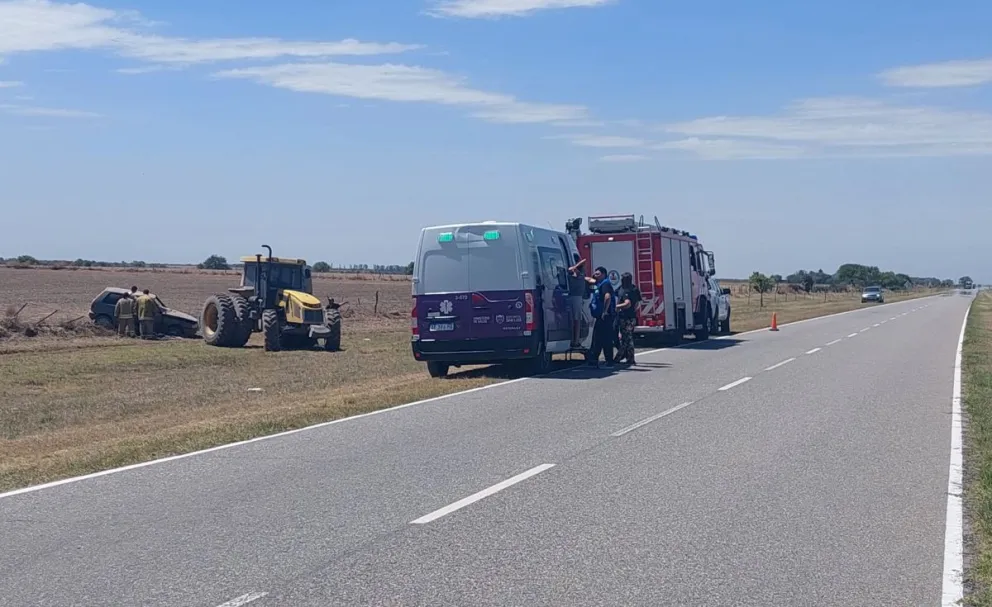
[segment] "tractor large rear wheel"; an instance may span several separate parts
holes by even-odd
[[[340,350],[341,340],[341,315],[339,310],[331,308],[326,310],[326,324],[330,331],[329,335],[324,340],[324,349],[328,351],[336,351]]]
[[[262,330],[264,338],[264,347],[265,351],[279,351],[281,347],[280,339],[281,329],[277,310],[264,310],[262,313]]]
[[[204,340],[209,345],[221,347],[227,347],[238,346],[237,340],[240,334],[240,328],[234,305],[229,295],[213,295],[208,298],[201,313],[200,324]]]
[[[238,326],[240,332],[233,345],[237,347],[241,347],[245,346],[250,338],[252,331],[252,321],[250,317],[250,307],[246,298],[237,295],[230,296],[235,310]]]

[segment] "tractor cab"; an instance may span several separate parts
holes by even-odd
[[[303,259],[268,257],[258,255],[242,257],[243,268],[240,288],[229,289],[250,298],[261,281],[265,283],[271,297],[273,292],[289,290],[313,294],[311,269]],[[277,294],[274,298],[279,299]]]

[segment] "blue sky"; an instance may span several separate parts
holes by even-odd
[[[963,272],[992,283],[992,83],[992,4],[972,0],[951,3],[838,0],[830,3],[624,0],[347,0],[274,3],[244,0],[64,3],[41,0],[0,0],[0,199],[4,208],[0,256],[196,262],[215,252],[232,258],[270,243],[278,253],[335,263],[404,263],[412,259],[419,229],[430,224],[491,219],[524,221],[561,227],[568,217],[635,212],[693,232],[715,253],[721,277],[865,263],[912,274],[958,278]]]

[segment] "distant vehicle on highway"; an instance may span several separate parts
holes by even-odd
[[[864,289],[861,296],[861,303],[873,302],[884,303],[884,295],[880,286],[869,286]]]
[[[195,338],[198,330],[198,320],[191,315],[167,307],[156,295],[152,294],[164,313],[155,320],[155,333],[178,337]],[[122,288],[108,287],[92,301],[89,317],[99,326],[109,329],[115,329],[115,306],[122,296],[129,291]]]

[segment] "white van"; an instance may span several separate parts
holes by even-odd
[[[536,373],[548,371],[552,354],[570,351],[572,339],[572,328],[567,269],[578,260],[578,251],[572,238],[565,232],[513,222],[481,222],[423,228],[421,233],[413,276],[412,349],[416,359],[427,363],[430,374],[435,377],[445,376],[451,366],[527,361]],[[588,349],[592,337],[588,327],[583,327],[582,347]]]

